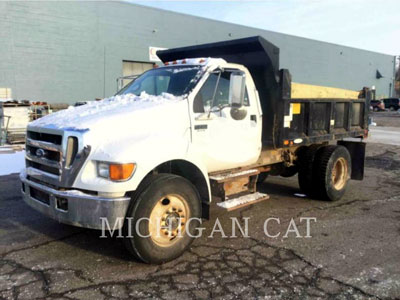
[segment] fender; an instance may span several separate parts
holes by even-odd
[[[190,146],[190,128],[187,128],[180,137],[175,134],[156,134],[149,137],[134,141],[130,140],[122,141],[117,145],[113,144],[100,147],[91,154],[82,169],[78,175],[73,187],[78,189],[93,190],[105,193],[123,193],[136,190],[143,179],[147,175],[157,167],[167,162],[178,160],[187,161],[199,169],[203,176],[207,185],[208,194],[208,198],[211,199],[211,194],[208,173],[206,168],[199,156]],[[119,163],[125,163],[132,162],[138,164],[133,175],[128,181],[122,182],[115,182],[97,176],[96,161],[103,161]]]

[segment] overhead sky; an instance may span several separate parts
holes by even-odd
[[[324,41],[364,49],[394,55],[400,55],[400,19],[399,0],[274,0],[252,1],[144,1],[128,0],[134,3],[218,20],[284,33]]]

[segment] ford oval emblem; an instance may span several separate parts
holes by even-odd
[[[36,156],[41,158],[42,157],[46,156],[45,155],[45,151],[44,150],[39,148],[39,149],[36,150]]]

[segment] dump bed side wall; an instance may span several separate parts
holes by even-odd
[[[363,136],[368,127],[364,119],[365,111],[367,109],[365,99],[354,99],[350,100],[340,99],[282,99],[285,103],[286,112],[285,116],[286,120],[283,127],[283,139],[291,141],[298,139],[298,143],[315,143],[339,139],[347,137],[352,137]]]
[[[281,70],[280,78],[281,88],[280,94],[281,98],[277,105],[283,107],[283,113],[280,119],[281,124],[276,126],[275,130],[277,138],[274,143],[280,147],[295,145],[318,143],[325,142],[350,137],[357,137],[364,136],[368,127],[368,118],[370,103],[370,93],[365,92],[366,98],[353,99],[333,98],[291,98],[290,86],[291,80],[290,73],[286,70]]]

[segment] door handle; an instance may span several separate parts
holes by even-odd
[[[257,124],[257,116],[255,115],[251,115],[250,118],[250,120],[256,122]]]
[[[208,125],[206,124],[198,124],[200,125],[195,125],[194,128],[196,130],[204,130],[208,128]]]

